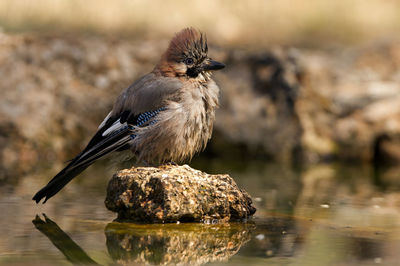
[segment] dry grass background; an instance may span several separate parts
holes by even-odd
[[[254,0],[250,1],[228,0],[215,1],[209,0],[186,1],[182,0],[157,0],[153,1],[121,0],[110,1],[104,0],[1,0],[0,5],[0,26],[7,32],[33,31],[62,33],[68,32],[123,35],[128,37],[137,36],[144,38],[164,37],[169,38],[171,34],[186,26],[193,26],[207,32],[213,41],[225,45],[255,47],[265,46],[273,44],[322,45],[339,43],[352,44],[379,39],[396,37],[400,29],[400,1],[392,0],[338,0],[334,1],[314,0]]]

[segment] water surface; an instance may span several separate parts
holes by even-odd
[[[192,166],[213,173],[230,173],[240,186],[249,192],[254,199],[257,211],[253,219],[242,223],[216,224],[125,224],[114,222],[116,216],[104,207],[106,185],[114,170],[100,165],[90,168],[44,205],[36,205],[31,199],[32,195],[59,170],[44,167],[28,175],[11,180],[0,186],[0,210],[2,215],[0,230],[0,264],[64,265],[79,264],[100,264],[104,265],[123,264],[174,264],[283,265],[287,264],[304,265],[341,265],[374,264],[396,265],[400,258],[400,168],[374,169],[370,166],[317,165],[295,170],[291,166],[280,164],[270,164],[258,161],[248,162],[239,161],[201,160],[193,161]]]

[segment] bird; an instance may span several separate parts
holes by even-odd
[[[211,77],[213,71],[222,69],[226,66],[208,56],[207,36],[196,28],[188,27],[175,34],[159,61],[151,72],[141,77],[121,92],[114,104],[112,109],[99,126],[97,131],[84,149],[73,159],[41,189],[31,198],[38,203],[44,198],[43,204],[56,194],[74,178],[96,161],[102,157],[124,151],[131,152],[138,161],[150,165],[157,165],[181,162],[191,158],[198,152],[204,149],[212,134],[215,112],[219,105],[219,87]]]

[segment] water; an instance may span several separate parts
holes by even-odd
[[[124,224],[113,222],[116,216],[104,207],[105,189],[109,178],[115,170],[99,165],[88,169],[84,174],[46,204],[35,205],[31,197],[58,169],[43,168],[23,177],[16,178],[0,186],[0,208],[1,214],[0,237],[0,264],[28,265],[115,264],[176,264],[193,265],[197,264],[226,265],[283,265],[287,264],[304,265],[373,265],[377,264],[396,265],[400,259],[400,168],[374,169],[370,166],[318,165],[294,170],[288,165],[237,161],[199,160],[193,161],[192,166],[213,173],[230,173],[241,187],[248,191],[255,201],[257,212],[254,218],[244,223],[214,224]]]

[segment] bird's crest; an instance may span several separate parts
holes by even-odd
[[[190,27],[191,28],[186,28],[177,33],[171,41],[168,48],[166,53],[169,60],[173,60],[178,61],[182,58],[186,56],[190,56],[196,58],[200,58],[206,56],[208,51],[207,40],[205,35],[199,31],[195,29]]]

